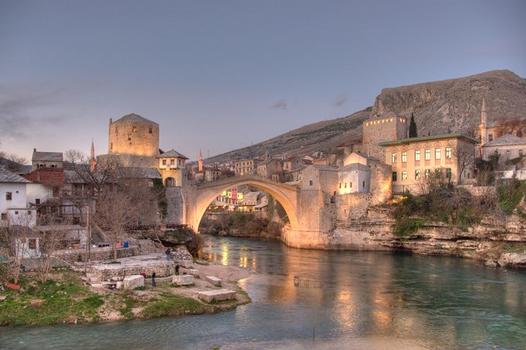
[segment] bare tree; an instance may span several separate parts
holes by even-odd
[[[101,192],[97,198],[96,207],[96,211],[93,217],[95,223],[104,230],[112,245],[114,259],[117,259],[117,242],[121,241],[125,238],[127,225],[134,221],[136,215],[135,206],[132,205],[132,198],[128,192],[119,186],[114,186],[114,188]]]
[[[64,157],[65,161],[76,164],[86,164],[87,162],[87,157],[84,152],[77,150],[71,149],[64,152]]]
[[[8,269],[8,278],[12,280],[14,283],[18,283],[23,265],[23,259],[29,257],[30,243],[31,245],[30,239],[33,239],[33,234],[28,222],[27,221],[31,219],[22,217],[15,225],[10,225],[0,228],[0,242],[3,247],[3,250],[7,252],[9,258]]]
[[[39,233],[39,257],[37,267],[38,276],[41,282],[44,282],[49,279],[49,274],[53,267],[54,253],[64,245],[66,235],[64,230],[60,230],[60,225],[54,223],[55,219],[50,217],[48,220],[51,224],[43,228]]]

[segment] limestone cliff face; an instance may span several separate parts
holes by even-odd
[[[350,218],[344,223],[339,223],[338,227],[330,234],[323,249],[383,250],[389,251],[400,250],[423,255],[446,255],[473,259],[481,261],[487,265],[509,267],[526,268],[526,221],[515,214],[509,217],[493,216],[485,217],[481,223],[465,230],[442,223],[427,223],[415,233],[404,237],[398,237],[392,233],[392,228],[395,222],[391,210],[385,207],[370,207],[366,214],[358,217]]]
[[[373,109],[373,115],[380,116],[392,114],[409,116],[414,113],[420,135],[447,133],[448,131],[469,134],[478,127],[481,107],[483,98],[485,98],[490,121],[526,119],[526,80],[507,70],[498,70],[460,78],[385,89],[376,98]]]
[[[409,116],[414,113],[420,135],[444,133],[448,131],[470,134],[478,127],[482,100],[485,96],[489,121],[526,119],[526,80],[507,70],[500,70],[454,79],[383,89],[374,102],[374,106],[342,118],[323,121],[302,127],[257,144],[210,158],[208,161],[225,161],[229,159],[256,157],[266,153],[275,154],[304,155],[318,150],[327,151],[342,143],[361,139],[361,126],[363,121],[374,115],[379,116],[393,114]]]

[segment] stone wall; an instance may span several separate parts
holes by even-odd
[[[364,153],[379,160],[384,160],[384,153],[382,148],[378,144],[382,142],[399,140],[407,137],[407,119],[404,117],[399,117],[391,116],[393,117],[381,118],[371,118],[363,123],[363,130],[362,141]]]
[[[155,157],[159,152],[159,125],[154,122],[127,119],[125,117],[114,122],[110,121],[109,130],[109,145],[108,154],[129,154],[139,156]]]

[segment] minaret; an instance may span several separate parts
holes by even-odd
[[[201,150],[199,151],[198,166],[198,173],[202,173],[203,171],[203,163],[204,163]]]
[[[487,115],[485,97],[483,97],[480,116],[480,120],[479,129],[481,146],[488,142],[487,135]]]
[[[93,139],[92,140],[90,152],[89,166],[91,171],[94,171],[96,168],[97,161],[95,155],[95,149]]]

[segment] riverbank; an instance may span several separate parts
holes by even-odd
[[[42,283],[35,280],[35,276],[29,273],[22,276],[19,290],[7,289],[0,293],[0,326],[38,326],[58,324],[69,324],[103,322],[139,319],[150,319],[160,317],[215,313],[233,309],[240,305],[251,302],[249,296],[238,286],[238,281],[249,276],[249,271],[233,266],[225,266],[213,264],[199,266],[200,274],[205,275],[212,275],[222,279],[222,288],[227,288],[236,292],[234,300],[206,303],[197,298],[197,291],[217,289],[203,279],[196,278],[194,286],[184,287],[175,287],[168,283],[160,283],[154,288],[149,285],[131,290],[112,290],[89,287],[82,279],[80,274],[69,270],[54,273],[48,281]]]

